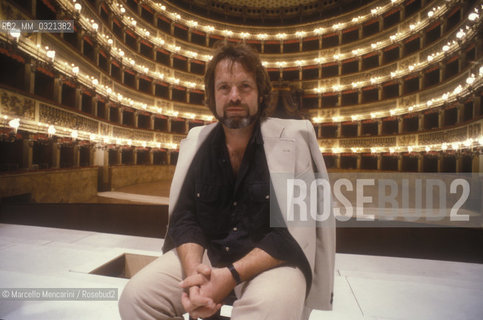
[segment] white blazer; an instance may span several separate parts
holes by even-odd
[[[315,170],[320,175],[327,178],[327,171],[320,151],[312,124],[307,120],[292,120],[272,118],[267,118],[261,124],[261,132],[264,143],[264,149],[275,194],[283,215],[286,219],[286,209],[291,200],[286,199],[287,186],[283,183],[277,183],[282,172],[285,177],[293,177],[313,175]],[[287,222],[287,229],[302,249],[312,269],[312,282],[311,289],[304,304],[309,309],[332,310],[335,252],[335,219],[330,204],[330,215],[325,221],[317,226],[313,225],[296,226]],[[169,209],[170,216],[177,200],[187,172],[198,149],[217,123],[204,126],[196,127],[190,130],[187,137],[181,141],[178,160],[170,190]],[[318,195],[318,210],[322,210],[324,201],[331,201]]]

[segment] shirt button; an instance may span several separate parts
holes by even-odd
[[[238,232],[238,228],[236,227],[235,226],[232,230],[236,232],[237,230]]]
[[[235,202],[237,201],[233,202],[233,206],[237,206],[237,202]]]
[[[228,252],[230,251],[230,247],[226,246],[228,247],[225,247],[225,251]]]
[[[268,200],[270,197],[269,195],[266,195],[265,198],[266,199]]]

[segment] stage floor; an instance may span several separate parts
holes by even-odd
[[[137,184],[120,188],[105,192],[99,192],[95,198],[91,199],[90,203],[114,203],[149,204],[158,204],[165,205],[169,204],[169,193],[171,182],[170,180],[155,181],[157,182]]]
[[[334,305],[334,311],[313,311],[310,320],[341,319],[483,319],[483,264],[477,264],[415,259],[343,254],[337,254]],[[130,253],[155,256],[159,255],[163,240],[159,239],[52,228],[0,224],[0,283],[2,294],[6,288],[116,288],[120,296],[127,279],[89,274],[95,268],[124,253]],[[6,300],[4,296],[0,301],[0,319],[119,319],[117,301],[32,301]],[[230,312],[228,307],[222,312]]]

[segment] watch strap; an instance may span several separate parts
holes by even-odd
[[[227,267],[231,273],[237,285],[241,283],[241,279],[239,274],[237,270],[236,269],[233,264],[229,264]]]

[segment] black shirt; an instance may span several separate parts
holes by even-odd
[[[233,172],[225,140],[223,127],[220,123],[214,128],[198,151],[188,171],[176,205],[172,213],[164,249],[166,251],[185,243],[196,243],[206,248],[211,264],[216,267],[223,267],[238,260],[255,248],[260,248],[275,258],[299,267],[303,272],[307,281],[307,293],[311,282],[310,266],[301,249],[286,228],[270,228],[270,177],[260,130],[260,124],[256,123],[254,131],[246,149],[237,176]]]

